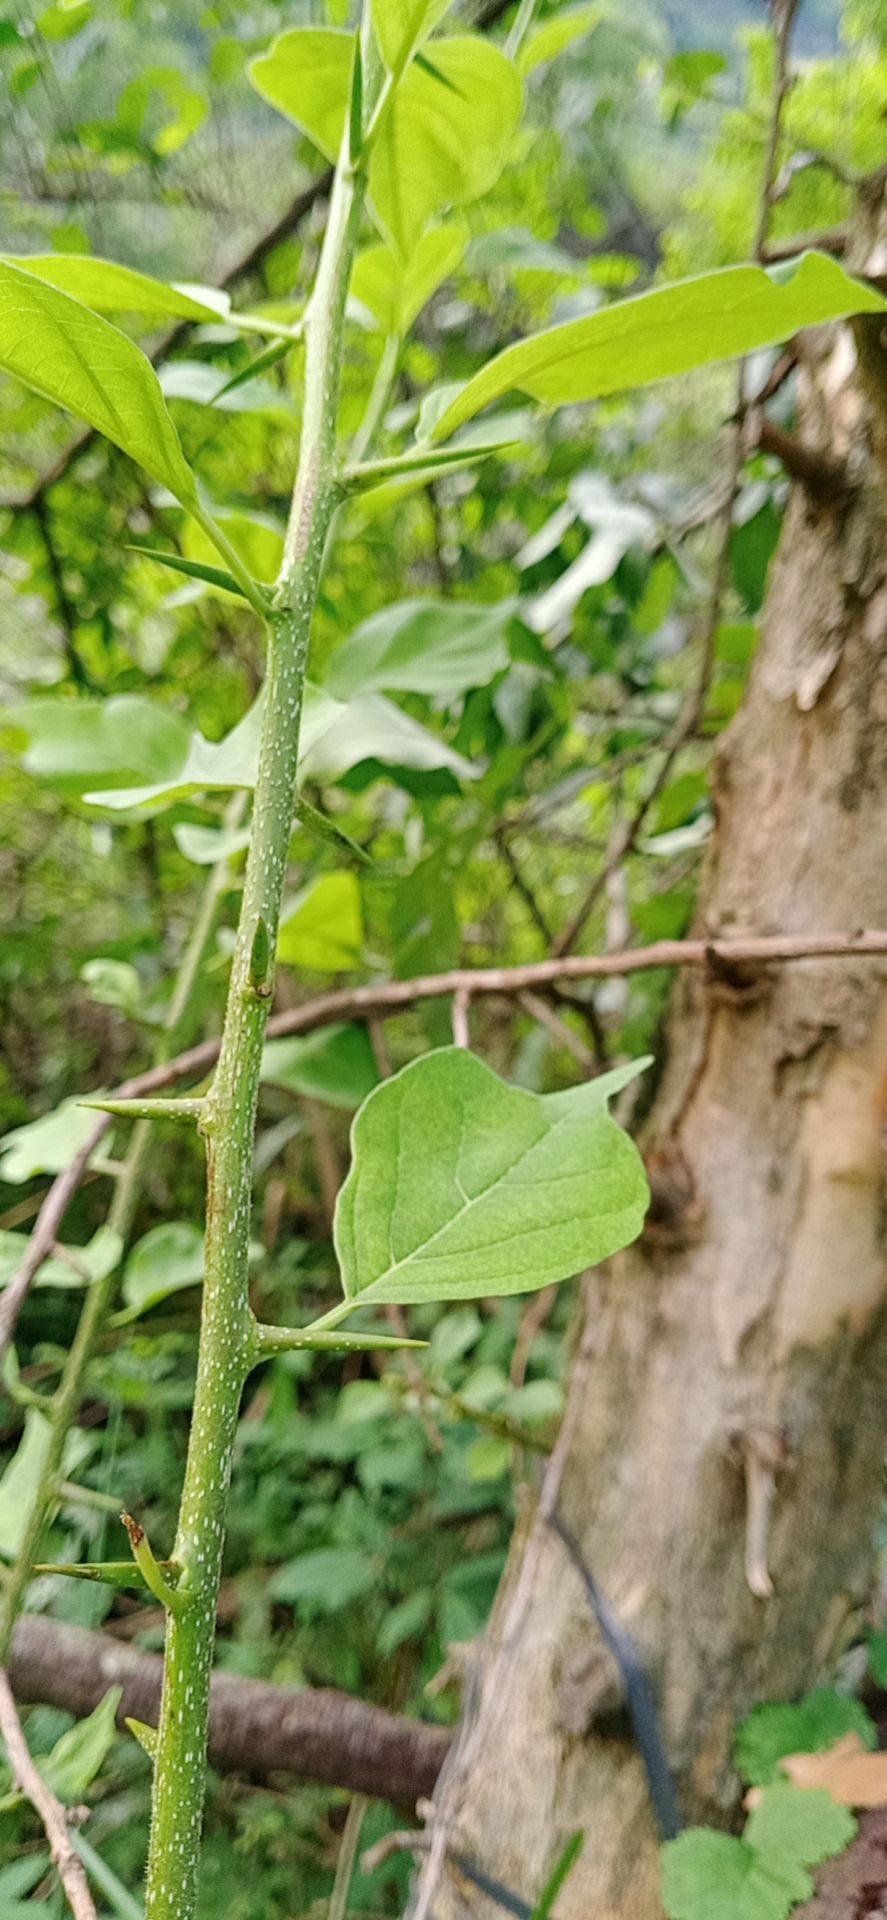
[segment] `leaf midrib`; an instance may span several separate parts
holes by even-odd
[[[429,1256],[429,1250],[502,1183],[543,1143],[547,1141],[563,1127],[577,1124],[570,1116],[563,1116],[546,1125],[546,1130],[520,1152],[512,1162],[502,1170],[495,1180],[461,1207],[419,1246],[375,1276],[365,1287],[358,1288],[350,1297],[355,1300],[367,1296],[413,1264],[422,1262]],[[400,1141],[397,1150],[400,1156]]]

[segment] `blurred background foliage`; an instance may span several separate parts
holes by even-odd
[[[741,698],[787,489],[779,463],[757,452],[743,470],[716,633],[706,631],[735,373],[719,369],[644,395],[514,425],[519,451],[396,497],[370,497],[342,512],[316,623],[311,675],[341,701],[381,694],[371,754],[355,723],[311,775],[306,792],[371,858],[364,866],[295,829],[276,1004],[286,1008],[327,985],[542,958],[570,932],[577,952],[680,935],[688,926],[713,815],[707,775],[713,745]],[[192,735],[220,743],[251,708],[262,674],[254,619],[245,608],[136,554],[138,544],[200,554],[179,510],[96,440],[68,461],[73,424],[4,379],[0,503],[0,1023],[0,1282],[13,1271],[48,1176],[73,1153],[85,1116],[66,1102],[147,1062],[213,859],[231,853],[216,941],[202,977],[194,1033],[218,1031],[243,857],[228,795],[179,778]],[[413,1313],[410,1329],[431,1339],[420,1359],[280,1357],[249,1383],[235,1471],[218,1658],[227,1668],[288,1683],[334,1685],[423,1718],[456,1717],[456,1681],[426,1692],[448,1651],[483,1628],[519,1501],[557,1427],[570,1309],[563,1296]],[[467,210],[464,250],[404,342],[378,444],[396,446],[428,388],[463,377],[515,332],[574,315],[670,275],[746,257],[752,244],[766,137],[770,50],[761,0],[621,6],[579,6],[583,31],[529,73],[529,114],[510,168],[486,201]],[[297,312],[311,284],[324,205],[277,232],[323,163],[247,86],[245,63],[283,25],[346,19],[347,0],[218,0],[84,0],[42,7],[27,0],[0,10],[2,250],[94,252],[176,281],[231,285],[241,306]],[[59,1506],[50,1558],[117,1557],[113,1501],[136,1511],[160,1552],[171,1544],[192,1391],[204,1173],[198,1143],[161,1134],[152,1148],[115,1315],[96,1357],[71,1468],[86,1493]],[[379,1075],[452,1034],[446,999],[373,1032],[347,1026],[269,1048],[256,1155],[254,1302],[266,1321],[319,1312],[337,1293],[329,1226],[353,1109]],[[275,569],[299,432],[299,356],[214,397],[250,358],[225,318],[163,335],[135,316],[125,324],[157,357],[183,443],[230,534],[267,578]],[[770,239],[777,243],[842,227],[859,178],[886,161],[887,9],[882,0],[805,0]],[[345,1812],[341,1793],[214,1782],[201,1912],[245,1920],[324,1911]],[[542,1005],[486,1002],[471,1010],[472,1042],[501,1071],[530,1088],[549,1089],[654,1043],[669,981],[652,973]],[[142,1868],[149,1768],[138,1746],[107,1734],[89,1834],[126,1887]],[[28,1383],[53,1383],[75,1326],[84,1274],[62,1260],[46,1269],[18,1329],[18,1363]],[[43,1578],[32,1598],[46,1613],[160,1645],[158,1614],[97,1586]],[[0,1556],[15,1553],[17,1499],[40,1449],[18,1406],[0,1401]],[[29,1814],[0,1810],[0,1902],[42,1898],[43,1855]],[[359,429],[385,342],[370,310],[354,300],[342,414],[346,437]],[[75,1256],[100,1230],[126,1131],[120,1126],[65,1222]],[[397,1913],[408,1869],[397,1859],[351,1887],[351,1912]],[[69,1722],[46,1707],[28,1720],[35,1749],[48,1751]],[[711,662],[692,733],[672,746],[711,639]],[[374,1805],[363,1832],[371,1840],[398,1816]],[[153,799],[121,807],[120,791],[155,787]],[[236,780],[233,751],[221,748],[219,780]],[[566,15],[542,1],[543,29]],[[792,425],[791,381],[777,410]]]

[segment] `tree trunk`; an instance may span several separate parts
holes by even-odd
[[[729,1747],[733,1723],[758,1699],[794,1696],[829,1673],[869,1592],[885,1444],[887,1301],[881,1136],[887,1095],[887,977],[881,963],[811,962],[776,971],[679,978],[667,1031],[667,1063],[643,1143],[657,1191],[667,1196],[638,1245],[587,1281],[585,1325],[563,1433],[539,1511],[514,1546],[456,1748],[438,1791],[433,1845],[413,1910],[416,1920],[491,1920],[501,1909],[464,1876],[455,1860],[468,1860],[533,1906],[568,1836],[583,1828],[585,1848],[556,1905],[558,1920],[660,1920],[658,1838],[644,1769],[619,1708],[619,1676],[567,1551],[544,1517],[555,1500],[619,1623],[631,1634],[652,1683],[682,1819],[727,1825],[738,1803]],[[848,331],[804,342],[802,434],[849,465],[853,489],[829,505],[795,488],[770,584],[761,640],[745,703],[719,753],[714,776],[717,829],[697,914],[703,934],[800,933],[887,925],[887,542],[878,479],[878,411],[863,397]],[[868,208],[857,258],[869,259],[876,212]]]

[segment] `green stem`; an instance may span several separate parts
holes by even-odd
[[[315,287],[305,318],[305,391],[299,462],[281,572],[270,619],[267,687],[251,839],[220,1056],[200,1126],[207,1143],[207,1217],[205,1276],[195,1401],[174,1557],[182,1569],[178,1592],[189,1596],[186,1610],[169,1618],[156,1760],[145,1920],[191,1920],[196,1903],[204,1790],[209,1689],[229,1484],[241,1393],[256,1352],[247,1291],[254,1124],[271,980],[254,978],[256,941],[273,957],[295,800],[298,741],[309,638],[328,531],[340,497],[336,440],[346,297],[362,207],[363,182],[342,159],[337,169]]]
[[[404,1337],[372,1333],[353,1335],[307,1329],[257,1325],[254,1329],[254,1365],[277,1354],[294,1351],[342,1352],[413,1349],[424,1349],[429,1343]]]
[[[141,1574],[146,1586],[158,1602],[172,1614],[182,1611],[188,1603],[187,1596],[180,1595],[177,1588],[171,1586],[155,1557],[148,1538],[143,1528],[128,1513],[124,1512],[119,1515],[128,1535],[135,1565]]]
[[[514,60],[525,40],[536,15],[538,0],[520,0],[518,11],[506,41],[505,51],[508,58]]]
[[[44,1409],[51,1421],[49,1442],[40,1480],[35,1490],[21,1548],[4,1590],[0,1635],[0,1665],[7,1665],[14,1628],[38,1555],[48,1515],[57,1499],[66,1441],[81,1404],[86,1370],[108,1309],[118,1272],[116,1266],[89,1286],[74,1338],[58,1388]],[[188,1021],[205,952],[214,926],[220,898],[229,881],[228,859],[214,867],[182,965],[156,1055],[158,1061],[175,1053],[186,1036]],[[125,1243],[132,1225],[151,1136],[150,1122],[140,1120],[134,1127],[106,1224]],[[236,825],[230,809],[226,822]],[[242,798],[238,796],[236,807],[242,812]]]
[[[208,509],[197,506],[192,509],[193,516],[226,562],[230,572],[241,588],[248,602],[262,619],[267,619],[270,611],[269,604],[238,553]]]
[[[386,337],[378,366],[363,418],[354,436],[350,450],[350,464],[354,466],[361,464],[374,441],[387,407],[397,370],[401,346],[399,335],[393,334]]]

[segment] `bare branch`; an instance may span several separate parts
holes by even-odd
[[[662,940],[649,946],[594,956],[564,956],[512,968],[462,969],[351,989],[334,990],[272,1016],[267,1027],[268,1038],[310,1033],[337,1022],[390,1018],[430,999],[459,995],[511,998],[575,981],[621,977],[662,968],[752,967],[761,968],[819,960],[887,959],[887,931],[873,930],[853,933]],[[89,1160],[111,1120],[97,1127],[68,1169],[50,1185],[41,1207],[25,1258],[0,1300],[0,1360],[14,1328],[20,1307],[37,1272],[58,1238],[63,1215],[85,1174]],[[199,1044],[123,1083],[115,1092],[116,1098],[136,1098],[157,1092],[179,1080],[202,1078],[215,1064],[220,1043],[214,1038]]]
[[[30,1802],[42,1822],[50,1848],[50,1852],[75,1920],[97,1920],[96,1910],[90,1894],[84,1868],[73,1846],[65,1809],[51,1792],[36,1768],[30,1755],[7,1673],[0,1667],[0,1727],[16,1783]]]

